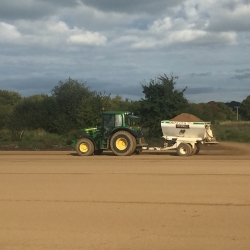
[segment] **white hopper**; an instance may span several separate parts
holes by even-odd
[[[163,136],[172,137],[179,137],[198,138],[202,140],[205,139],[213,138],[213,136],[212,132],[210,128],[210,122],[185,122],[177,121],[163,120],[165,121],[161,121],[161,125]]]

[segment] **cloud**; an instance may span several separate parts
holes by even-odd
[[[59,0],[61,1],[55,0],[16,0],[6,1],[2,0],[1,3],[0,13],[1,19],[6,20],[4,21],[17,20],[36,20],[47,17],[53,15],[63,8],[72,8],[77,6],[79,1],[75,0]]]
[[[250,72],[250,68],[245,68],[247,69],[238,69],[234,72],[238,73],[241,73]]]
[[[207,27],[211,26],[210,21],[210,14],[202,9],[206,6],[201,4],[202,8],[197,4],[192,5],[190,4],[196,1],[188,1],[181,6],[176,6],[172,11],[172,16],[164,16],[155,20],[150,24],[148,24],[148,29],[138,31],[134,31],[133,34],[137,34],[137,38],[131,46],[133,48],[143,49],[150,48],[163,47],[168,46],[174,44],[179,44],[208,45],[237,45],[237,34],[235,31],[226,29],[218,31],[219,30],[211,30]],[[183,5],[185,6],[185,10],[183,10]]]
[[[227,44],[232,45],[236,43],[236,35],[237,34],[228,32],[216,33],[212,33],[204,31],[198,30],[185,30],[181,31],[173,32],[172,33],[167,39],[166,42],[169,43],[184,43],[205,44]]]
[[[0,22],[0,43],[8,43],[14,41],[14,42],[22,37],[20,33],[15,26],[2,22]]]
[[[69,77],[73,79],[86,81],[94,88],[125,96],[141,97],[141,89],[139,83],[143,79],[151,79],[165,73],[172,72],[179,76],[178,83],[182,86],[188,86],[187,97],[196,101],[205,100],[238,98],[239,101],[250,92],[249,80],[250,26],[250,0],[171,0],[167,1],[163,0],[150,1],[146,0],[129,0],[125,1],[109,0],[17,0],[5,1],[1,1],[0,15],[0,89],[9,86],[19,90],[24,94],[49,90],[59,81]]]
[[[134,1],[134,0],[119,1],[115,0],[80,0],[84,5],[92,7],[105,12],[131,13],[133,14],[136,13],[147,13],[151,15],[152,13],[161,12],[167,9],[167,8],[175,6],[180,4],[185,1],[183,0],[167,0],[169,1],[161,0],[156,0],[152,2],[153,1],[138,0]]]
[[[224,8],[225,9],[219,8],[218,10],[214,11],[212,15],[211,16],[210,22],[208,26],[208,30],[219,32],[224,31],[222,32],[229,31],[236,31],[240,32],[245,31],[250,31],[250,21],[249,17],[250,9],[250,3],[246,4],[242,1],[243,2],[239,1],[239,3],[234,2],[234,3],[232,7]],[[225,3],[224,6],[226,6]]]
[[[1,88],[2,89],[10,91],[15,91],[19,93],[23,96],[28,96],[36,94],[50,94],[51,91],[54,86],[59,82],[57,79],[50,77],[28,77],[30,78],[18,79],[4,79],[0,80],[0,86],[6,86]]]
[[[18,27],[10,24],[1,22],[0,25],[0,43],[10,44],[11,43],[13,44],[32,45],[47,47],[48,49],[60,45],[67,46],[67,43],[71,45],[85,45],[100,46],[105,44],[108,39],[104,36],[97,32],[93,32],[77,28],[79,27],[69,28],[65,22],[59,21],[47,20],[49,21],[37,21],[32,23],[32,24],[26,21],[21,21],[17,24]]]
[[[213,33],[200,30],[182,30],[180,31],[172,31],[166,32],[160,37],[155,38],[148,33],[143,35],[143,36],[131,39],[132,40],[136,41],[132,44],[131,48],[141,49],[161,47],[164,47],[175,44],[205,45],[203,46],[210,45],[233,45],[237,44],[237,37],[236,33],[230,32]]]
[[[240,69],[242,70],[237,70],[236,69],[235,74],[232,78],[231,76],[231,79],[235,79],[240,80],[250,79],[250,69]]]
[[[75,44],[93,45],[98,46],[103,45],[105,44],[107,40],[106,37],[101,35],[97,32],[92,32],[87,31],[87,32],[70,36],[67,41],[70,43]]]
[[[186,89],[185,94],[189,95],[192,94],[190,95],[205,94],[210,94],[215,92],[215,88],[211,87],[195,87],[197,88],[192,87],[191,88],[187,88],[187,91]]]
[[[192,72],[191,77],[205,77],[210,76],[213,74],[210,72],[207,72],[203,73],[193,73]]]

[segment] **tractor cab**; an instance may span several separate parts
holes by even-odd
[[[120,111],[103,111],[102,114],[102,122],[101,129],[105,138],[111,136],[109,135],[121,129],[130,130],[136,132],[142,128],[138,125],[138,123],[139,117],[132,115],[134,114],[130,112]]]

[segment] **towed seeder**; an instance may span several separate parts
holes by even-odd
[[[171,120],[165,120],[161,121],[161,125],[163,136],[162,136],[165,140],[164,147],[150,147],[146,149],[153,150],[165,150],[176,149],[178,156],[189,156],[194,154],[198,154],[200,150],[202,144],[206,145],[211,144],[217,144],[216,138],[213,135],[211,128],[211,122],[198,121],[194,122],[180,121],[175,119]]]

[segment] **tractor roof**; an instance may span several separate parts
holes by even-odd
[[[103,114],[108,114],[106,115],[111,114],[111,115],[114,114],[122,114],[129,115],[133,115],[133,113],[129,111],[102,111]]]

